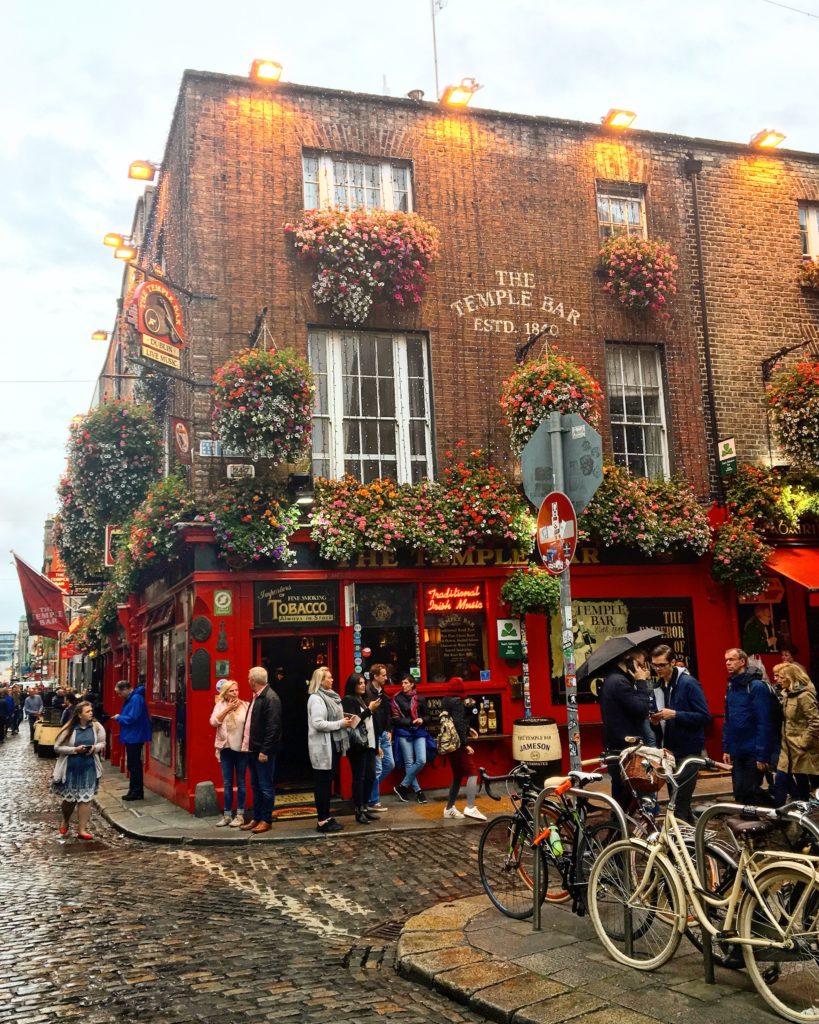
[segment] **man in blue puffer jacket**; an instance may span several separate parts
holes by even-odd
[[[767,802],[760,787],[773,747],[773,726],[770,695],[767,686],[755,675],[748,671],[748,656],[742,649],[732,648],[725,651],[725,662],[729,677],[726,698],[723,737],[724,761],[732,765],[734,797],[736,802],[749,805]]]
[[[142,754],[144,743],[150,741],[152,737],[151,723],[145,699],[145,686],[140,684],[134,690],[126,680],[116,683],[116,693],[125,700],[120,714],[111,717],[120,724],[120,742],[126,747],[126,763],[129,774],[129,790],[121,799],[131,801],[144,799]]]

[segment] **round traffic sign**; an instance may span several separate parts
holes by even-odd
[[[562,492],[555,491],[546,496],[540,506],[537,519],[536,534],[536,541],[539,553],[547,571],[558,576],[568,568],[576,549],[577,537],[577,519],[572,505],[567,495]]]

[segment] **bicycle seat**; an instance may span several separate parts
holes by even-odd
[[[740,838],[748,838],[761,835],[771,830],[772,824],[770,820],[747,819],[737,816],[724,818],[724,823],[734,835]]]
[[[553,789],[568,781],[570,781],[567,776],[553,776],[544,780],[543,787]]]
[[[577,770],[573,770],[568,773],[570,778],[574,784],[582,787],[596,781],[603,780],[603,775],[595,772],[588,772]]]

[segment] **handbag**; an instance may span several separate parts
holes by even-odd
[[[351,748],[364,749],[369,748],[369,740],[365,722],[362,720],[355,727],[351,729],[349,735]]]

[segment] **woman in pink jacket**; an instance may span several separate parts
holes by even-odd
[[[244,822],[246,792],[247,748],[243,742],[244,725],[249,703],[239,699],[238,683],[234,680],[222,680],[217,701],[210,719],[210,725],[216,729],[215,754],[221,765],[224,785],[224,814],[217,823],[217,827],[229,826],[239,828]],[[234,786],[234,778],[236,787],[236,812],[232,813]]]

